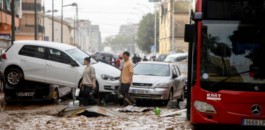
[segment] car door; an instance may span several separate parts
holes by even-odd
[[[60,85],[72,87],[76,87],[77,85],[75,81],[76,81],[77,71],[78,73],[78,67],[75,67],[71,66],[71,61],[74,60],[65,53],[61,51],[56,49],[48,48],[47,55],[48,55],[46,65],[46,72],[45,81],[58,85]]]
[[[182,92],[184,85],[183,87],[184,83],[183,85],[184,81],[184,79],[180,72],[178,67],[175,65],[173,65],[174,68],[177,74],[177,78],[175,78],[177,82],[176,91],[176,96],[179,97],[181,96],[181,92]]]
[[[45,72],[45,66],[46,62],[45,57],[45,52],[46,48],[45,47],[29,45],[24,45],[19,52],[19,57],[18,57],[20,61],[22,69],[24,73],[24,78],[27,80],[42,82],[44,82]]]
[[[173,65],[172,67],[172,72],[173,76],[172,74],[173,84],[173,96],[174,98],[178,97],[177,93],[178,85],[179,84],[177,71],[175,69]]]

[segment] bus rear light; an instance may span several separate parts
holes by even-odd
[[[3,55],[2,53],[2,58],[5,59],[7,59],[5,52]]]
[[[195,106],[196,110],[202,113],[215,114],[217,114],[215,108],[211,105],[205,102],[199,101],[195,101],[194,104],[194,108]]]
[[[254,72],[250,72],[249,75],[250,77],[254,77],[255,75],[255,73]]]

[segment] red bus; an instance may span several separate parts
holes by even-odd
[[[188,87],[187,118],[194,124],[230,124],[244,126],[265,126],[265,58],[265,31],[265,0],[197,0],[195,6],[195,10],[191,12],[191,23],[185,25],[185,41],[189,43]]]

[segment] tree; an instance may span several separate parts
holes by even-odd
[[[111,47],[113,51],[120,51],[125,49],[125,47],[126,49],[128,45],[133,43],[133,39],[132,37],[128,37],[121,35],[116,35],[114,36],[110,36],[105,38],[105,42],[103,44],[104,47],[109,46]]]
[[[138,29],[136,42],[139,48],[143,51],[150,53],[151,51],[150,47],[153,46],[154,46],[154,22],[155,24],[154,17],[155,17],[154,14],[150,14],[150,13],[145,16],[144,16],[139,25],[139,29]],[[159,18],[157,17],[157,22],[156,39],[156,43],[157,47],[156,50],[159,50],[159,40],[158,42],[159,34]],[[158,14],[157,16],[159,16]]]

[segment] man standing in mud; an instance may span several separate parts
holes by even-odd
[[[132,105],[133,100],[130,98],[129,94],[129,90],[131,83],[132,85],[133,78],[132,80],[133,74],[133,65],[132,61],[129,60],[130,54],[129,52],[125,51],[123,54],[124,62],[121,73],[120,80],[121,84],[119,89],[119,93],[124,97],[124,102],[123,106]]]
[[[83,78],[80,84],[80,88],[83,87],[82,89],[83,91],[83,97],[84,99],[83,104],[84,106],[88,106],[89,104],[89,99],[93,101],[93,104],[99,104],[99,101],[97,100],[90,94],[91,90],[96,88],[95,74],[95,70],[93,66],[90,65],[91,58],[90,57],[86,57],[84,60],[84,65],[85,63],[86,67],[84,70],[83,74]]]

